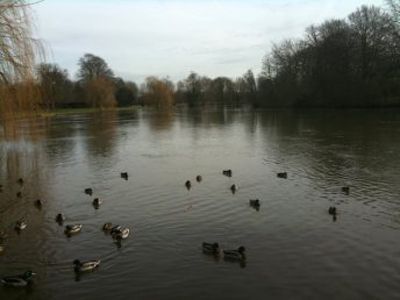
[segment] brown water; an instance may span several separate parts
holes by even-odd
[[[135,112],[70,115],[37,120],[26,120],[7,128],[7,137],[0,137],[0,182],[4,187],[0,197],[0,228],[7,232],[4,254],[0,256],[0,275],[13,275],[31,268],[38,273],[31,287],[19,289],[0,287],[0,299],[350,299],[400,299],[400,111],[314,111],[310,112],[214,110],[200,112],[183,110],[166,113],[139,110]],[[247,247],[247,261],[242,265],[203,255],[200,245],[203,241],[218,241],[223,248],[236,248],[241,245]],[[107,221],[127,225],[134,233],[118,247],[100,228]],[[103,262],[97,271],[77,278],[73,272],[72,261],[77,258],[84,260],[100,257]],[[54,220],[58,211],[67,215],[67,223],[83,223],[81,234],[68,238]],[[93,187],[95,196],[104,199],[104,204],[96,211],[91,204],[91,197],[82,193],[85,187]],[[14,223],[22,216],[28,221],[28,228],[18,235],[13,229]],[[257,211],[248,205],[249,198],[260,198],[261,208]],[[16,181],[20,176],[25,179],[21,200],[15,196],[20,189]],[[336,222],[327,212],[333,204],[339,209]],[[33,201],[39,197],[45,202],[41,211],[34,207]],[[288,171],[288,180],[277,178],[276,172]],[[234,170],[232,179],[220,173],[227,168]],[[120,171],[129,171],[129,181],[120,178]],[[192,180],[192,188],[189,192],[183,185],[187,179]],[[340,192],[343,185],[350,185],[350,195]],[[239,188],[234,196],[229,188],[234,182]],[[204,176],[201,184],[194,181],[197,174]]]

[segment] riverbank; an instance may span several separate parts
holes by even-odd
[[[106,108],[58,108],[53,110],[43,111],[39,113],[40,116],[45,117],[51,117],[59,115],[69,115],[73,114],[92,113],[106,112],[117,111],[132,111],[137,110],[137,106],[132,106],[128,107]]]

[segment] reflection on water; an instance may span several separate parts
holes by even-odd
[[[26,289],[0,288],[0,299],[90,299],[107,298],[126,299],[133,295],[138,299],[179,299],[191,297],[198,299],[263,299],[267,298],[394,299],[400,296],[398,285],[400,261],[398,236],[400,228],[399,178],[400,116],[397,111],[253,111],[226,109],[201,111],[191,108],[165,112],[145,110],[94,114],[83,114],[19,121],[5,127],[0,136],[0,220],[0,230],[6,231],[5,251],[0,257],[0,274],[18,274],[30,268],[38,272],[34,285]],[[204,255],[201,250],[202,241],[218,242],[222,248],[234,249],[242,245],[246,246],[247,259],[245,263],[227,261],[221,257]],[[100,229],[106,221],[132,228],[131,236],[118,244]],[[72,265],[73,259],[87,260],[101,257],[102,265],[93,273],[76,277]],[[83,224],[82,232],[69,238],[63,234],[63,227],[54,222],[57,212],[67,215],[66,224]],[[18,235],[13,229],[15,222],[22,218],[27,221],[28,227]],[[94,196],[104,201],[98,211],[91,205]],[[336,222],[328,213],[329,206],[335,206],[338,212]],[[249,206],[249,199],[260,199],[260,209]],[[233,177],[222,176],[223,169],[233,169]],[[276,173],[288,171],[288,179],[277,178]],[[34,202],[37,198],[43,201],[42,210],[35,207]],[[94,188],[93,197],[85,194],[84,188]],[[350,186],[349,196],[341,191],[341,186]],[[130,173],[126,181],[119,176],[124,170]],[[185,180],[192,180],[191,190],[185,188]],[[234,183],[239,189],[232,195],[230,188]],[[23,186],[16,184],[19,177],[25,178]],[[202,181],[197,183],[195,175],[202,175]],[[22,198],[17,198],[17,192],[22,192]]]

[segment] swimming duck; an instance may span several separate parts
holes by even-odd
[[[260,207],[260,203],[259,199],[250,199],[249,201],[249,205],[254,208],[258,210]]]
[[[220,253],[220,248],[218,242],[212,243],[203,242],[202,245],[202,249],[204,253],[208,254],[219,255]]]
[[[65,220],[66,219],[64,215],[60,213],[58,215],[57,213],[56,219],[55,217],[56,222],[60,224],[61,225]]]
[[[337,207],[329,207],[328,212],[330,215],[336,216],[337,213],[336,208]]]
[[[23,197],[22,196],[22,191],[21,193],[20,191],[16,193],[16,196],[19,198]]]
[[[188,179],[185,183],[186,188],[189,190],[191,187],[191,183]]]
[[[100,259],[91,261],[81,262],[81,261],[77,259],[73,261],[73,263],[75,272],[81,273],[82,272],[88,272],[92,271],[98,267],[101,261],[100,260]]]
[[[234,260],[238,260],[242,261],[246,259],[245,254],[245,247],[241,246],[236,250],[223,250],[224,256],[224,258]]]
[[[223,169],[222,174],[228,177],[232,177],[232,170],[230,169],[226,170],[224,170]]]
[[[41,209],[42,208],[42,204],[43,204],[41,200],[39,199],[35,201],[34,204],[38,209]]]
[[[21,287],[26,286],[31,283],[33,276],[37,274],[31,271],[26,271],[26,272],[20,275],[3,277],[1,280],[1,281],[4,285],[17,287]]]
[[[18,184],[23,185],[24,183],[24,182],[23,178],[19,178],[17,181]]]
[[[85,194],[86,194],[91,196],[93,193],[93,189],[91,188],[87,188],[84,190]]]
[[[65,230],[65,234],[70,235],[75,234],[80,232],[82,227],[82,224],[74,224],[72,225],[66,225]]]
[[[27,227],[27,223],[22,220],[18,220],[15,225],[15,229],[19,231],[20,231],[26,228]]]
[[[277,172],[277,177],[280,178],[288,179],[287,178],[287,172],[279,172],[278,174]]]
[[[196,179],[197,182],[201,182],[202,180],[202,176],[201,175],[197,175],[196,178]]]
[[[126,179],[124,180],[128,180],[128,172],[121,172],[120,174],[121,178]]]
[[[118,240],[122,240],[128,238],[130,232],[129,228],[121,228],[121,229],[113,233],[113,235],[112,235],[114,239]]]
[[[230,188],[233,194],[234,193],[237,191],[237,187],[234,183]]]
[[[95,208],[98,209],[102,203],[102,202],[99,198],[95,198],[92,203]]]
[[[110,232],[111,234],[115,234],[121,231],[122,227],[123,226],[117,225],[115,225],[115,226],[111,228]]]
[[[350,192],[350,187],[348,186],[343,186],[345,187],[341,187],[343,188],[341,189],[343,193],[347,194],[347,196]]]
[[[108,223],[110,222],[106,223],[105,223],[102,228],[104,232],[105,231],[111,231],[112,229],[112,223]]]

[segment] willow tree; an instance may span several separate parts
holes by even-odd
[[[14,113],[17,111],[30,111],[34,110],[38,107],[39,95],[38,91],[34,83],[35,63],[38,57],[43,58],[43,49],[39,41],[33,37],[32,30],[33,26],[31,10],[31,6],[36,2],[30,2],[23,0],[0,0],[0,111],[3,115],[7,113]]]

